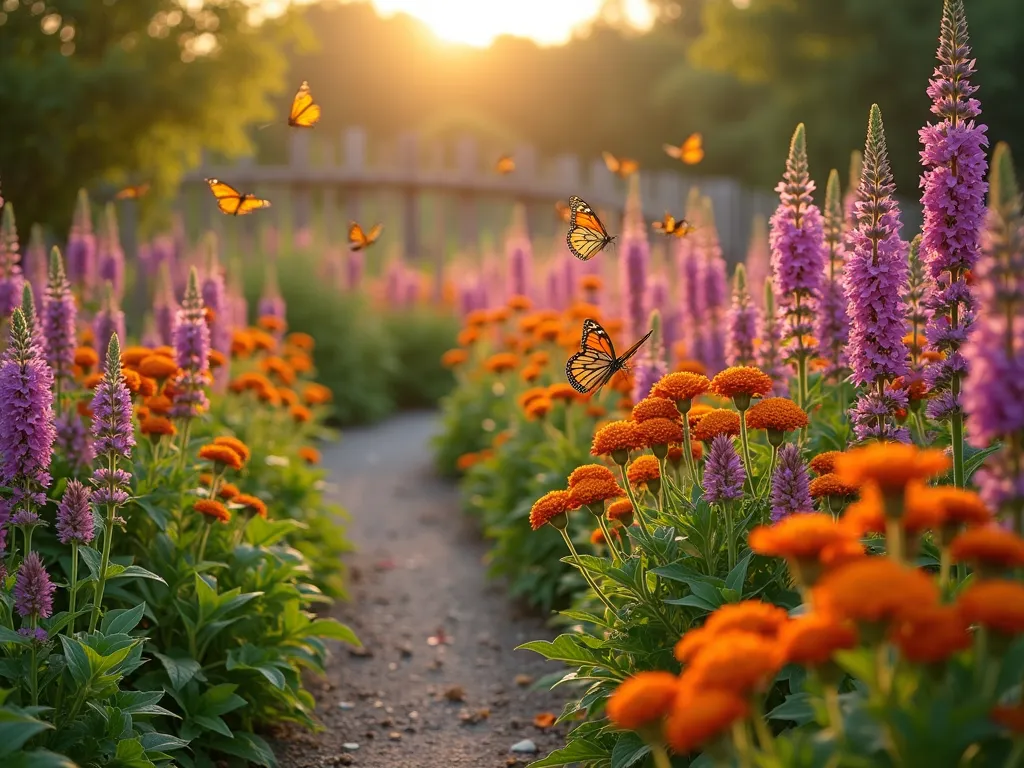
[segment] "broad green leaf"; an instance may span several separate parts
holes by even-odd
[[[139,578],[153,580],[166,584],[163,578],[137,565],[131,565],[129,566],[117,566],[120,570],[115,574],[108,573],[108,580],[112,580],[128,578]]]
[[[619,738],[612,751],[611,760],[611,768],[630,768],[646,757],[650,752],[650,747],[635,732],[624,732]]]
[[[90,547],[80,547],[79,552],[91,575],[94,579],[98,579],[102,558],[100,552]]]
[[[6,643],[8,642],[23,645],[27,645],[30,641],[29,639],[15,631],[5,626],[0,625],[0,643]]]
[[[594,766],[610,766],[610,755],[608,749],[596,742],[582,739],[577,739],[569,743],[566,747],[556,750],[543,759],[529,764],[526,768],[553,768],[557,766],[566,766],[588,761],[592,761]]]
[[[104,615],[101,625],[101,631],[105,634],[126,634],[134,630],[143,617],[147,605],[143,602],[133,608],[127,609],[117,609],[109,611]]]
[[[203,619],[210,616],[217,608],[219,604],[219,598],[217,593],[213,587],[200,575],[196,573],[195,580],[195,588],[199,611],[200,625]]]
[[[727,576],[725,582],[725,587],[734,591],[742,595],[743,588],[746,578],[748,567],[753,556],[753,552],[750,552],[737,563]]]
[[[159,653],[152,654],[162,663],[168,675],[173,690],[180,690],[197,674],[201,672],[201,665],[192,658],[185,656],[178,656],[174,657]]]
[[[146,768],[154,764],[145,756],[145,749],[138,738],[122,739],[118,741],[115,757],[111,764],[113,766],[128,768]]]
[[[246,700],[235,694],[237,686],[232,684],[220,684],[207,689],[200,698],[199,711],[207,715],[222,715],[246,705]]]
[[[814,722],[816,716],[812,698],[808,693],[800,692],[787,697],[784,702],[767,713],[767,719],[793,721],[799,726]]]
[[[81,685],[87,685],[92,675],[90,660],[83,645],[80,641],[61,635],[60,638],[69,670],[74,680]]]
[[[76,764],[66,757],[49,751],[40,749],[32,751],[24,751],[5,758],[5,768],[79,768]]]
[[[529,650],[540,654],[550,660],[557,660],[573,664],[582,664],[607,666],[607,662],[592,650],[581,645],[577,635],[563,634],[556,637],[554,641],[532,641],[518,646],[516,650]]]
[[[169,752],[184,748],[188,746],[189,742],[171,735],[157,732],[149,732],[141,735],[140,739],[143,746],[148,752]]]
[[[24,744],[38,733],[54,727],[50,724],[35,718],[27,714],[7,709],[0,709],[0,756],[5,757],[21,749]]]
[[[254,734],[239,731],[230,739],[210,739],[209,743],[211,747],[221,752],[245,759],[251,763],[268,768],[275,768],[277,761],[268,744],[260,737]]]
[[[353,631],[347,626],[332,618],[320,619],[311,622],[308,628],[304,631],[303,636],[312,636],[345,642],[357,647],[361,647],[361,643]]]
[[[215,732],[230,738],[233,736],[232,732],[223,719],[218,716],[212,715],[196,715],[191,718],[191,721],[200,726],[205,730]]]

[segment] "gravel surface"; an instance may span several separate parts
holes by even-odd
[[[485,546],[471,522],[460,513],[455,486],[433,475],[429,440],[437,425],[435,413],[404,414],[372,429],[345,431],[341,442],[323,450],[323,464],[330,469],[331,497],[345,506],[352,518],[348,525],[357,552],[348,558],[352,602],[334,607],[332,614],[353,628],[364,644],[364,651],[334,644],[326,679],[309,680],[325,730],[316,734],[295,731],[279,734],[273,744],[283,767],[301,768],[343,765],[377,768],[478,767],[526,765],[564,744],[564,725],[545,729],[533,724],[536,715],[561,712],[563,692],[530,690],[529,682],[558,669],[534,653],[512,650],[526,640],[550,638],[553,633],[538,618],[523,614],[507,600],[501,586],[485,579]]]

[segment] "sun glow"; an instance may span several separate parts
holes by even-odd
[[[609,4],[603,0],[509,0],[505,2],[492,2],[488,0],[371,0],[374,6],[383,17],[403,12],[422,21],[440,40],[485,48],[502,34],[528,38],[542,45],[556,45],[568,41],[575,30],[598,16]],[[633,26],[644,28],[652,22],[646,0],[618,0],[615,4],[623,20]]]

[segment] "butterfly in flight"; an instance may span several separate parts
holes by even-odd
[[[306,128],[313,127],[321,118],[321,108],[314,101],[307,81],[303,81],[294,96],[288,120],[288,125],[293,127]]]
[[[513,157],[509,155],[503,155],[497,160],[495,168],[500,175],[507,175],[515,171],[516,167],[515,161]]]
[[[609,152],[605,151],[602,156],[609,171],[617,175],[621,178],[625,178],[637,172],[639,165],[637,161],[629,158],[619,158]]]
[[[566,364],[566,374],[569,382],[573,388],[583,395],[599,389],[609,381],[619,370],[628,370],[627,363],[652,334],[653,329],[635,343],[622,355],[617,357],[613,344],[608,334],[598,322],[589,318],[584,320],[582,329],[581,350],[569,358]]]
[[[377,241],[382,231],[382,224],[377,224],[370,229],[369,232],[364,232],[363,228],[356,222],[351,222],[348,231],[349,246],[352,251],[359,251],[367,248]]]
[[[576,195],[569,199],[570,227],[566,239],[569,249],[577,258],[586,261],[592,258],[616,238],[608,234],[603,224],[588,204]]]
[[[269,200],[258,198],[253,194],[249,193],[243,194],[231,186],[216,179],[208,179],[206,181],[217,202],[219,208],[224,214],[237,216],[250,214],[255,210],[272,206]]]
[[[704,157],[704,151],[702,143],[702,135],[699,133],[693,133],[679,146],[664,144],[663,148],[666,153],[674,159],[680,160],[684,163],[690,165],[698,164]]]
[[[122,189],[115,194],[115,199],[119,200],[138,199],[146,195],[150,189],[150,185],[147,181],[140,184],[128,186]]]
[[[670,214],[666,212],[663,219],[652,222],[652,227],[656,230],[667,236],[673,236],[681,238],[693,232],[696,228],[684,219],[677,219]]]
[[[570,223],[571,217],[571,210],[569,205],[563,201],[560,200],[555,203],[554,209],[556,214],[561,221],[567,224]]]

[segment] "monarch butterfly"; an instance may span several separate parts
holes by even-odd
[[[496,171],[502,175],[506,175],[515,171],[516,167],[514,158],[509,155],[503,155],[496,161]]]
[[[625,178],[637,172],[639,165],[637,161],[629,158],[618,158],[609,152],[605,151],[602,156],[608,170],[622,178]]]
[[[676,146],[668,144],[663,145],[664,150],[670,157],[680,160],[686,164],[691,165],[699,163],[704,157],[704,152],[702,144],[702,135],[699,133],[693,133],[680,146]]]
[[[373,226],[367,234],[357,222],[351,222],[349,226],[348,235],[350,249],[354,251],[359,251],[367,248],[377,241],[382,231],[382,224],[377,224]]]
[[[219,208],[224,214],[237,216],[250,214],[255,210],[272,206],[270,200],[261,199],[250,193],[242,194],[230,185],[215,179],[206,179],[206,180],[217,202]]]
[[[581,349],[569,358],[566,364],[566,374],[569,382],[573,388],[582,394],[586,394],[598,389],[608,382],[619,370],[628,370],[627,362],[639,349],[653,333],[653,329],[635,343],[621,357],[616,357],[614,346],[608,334],[598,322],[589,318],[584,320],[582,328]]]
[[[321,118],[321,108],[314,101],[307,81],[302,81],[293,99],[288,121],[288,126],[306,128],[313,127]]]
[[[663,220],[652,222],[652,227],[656,230],[668,236],[684,237],[694,231],[696,228],[684,219],[677,219],[667,212],[664,216]]]
[[[134,199],[138,199],[149,193],[150,185],[147,181],[140,184],[128,186],[122,189],[115,194],[115,199],[119,200]]]
[[[563,201],[560,200],[555,203],[554,209],[556,214],[560,220],[567,224],[570,223],[571,215],[571,210],[569,205]]]
[[[586,261],[594,257],[616,238],[608,234],[603,224],[588,204],[576,195],[569,199],[570,218],[569,222],[570,226],[566,239],[569,249],[577,258]]]

